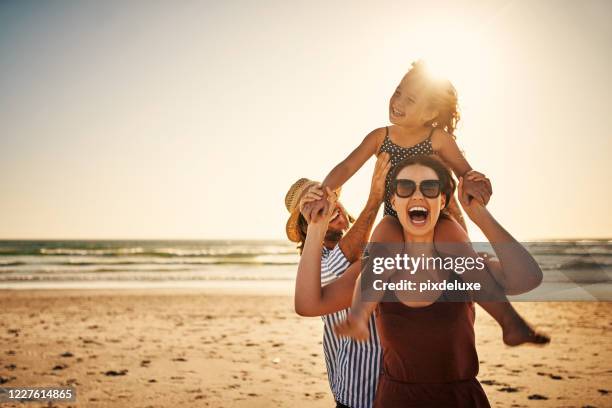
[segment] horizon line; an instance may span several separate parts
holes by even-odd
[[[17,241],[283,241],[294,244],[286,238],[228,238],[219,237],[217,238],[8,238],[0,237],[0,242]],[[537,238],[526,239],[518,242],[544,241],[612,241],[612,236],[607,237],[559,237]],[[485,241],[473,241],[471,242],[483,242]]]

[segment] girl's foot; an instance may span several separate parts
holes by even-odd
[[[360,341],[367,341],[370,335],[368,325],[368,319],[361,319],[349,313],[346,320],[343,321],[334,326],[334,332],[339,336],[345,337],[349,337],[355,340]]]
[[[513,314],[504,319],[504,324],[502,325],[503,337],[504,343],[509,346],[518,346],[525,343],[541,345],[548,344],[550,341],[550,337],[543,333],[538,332],[531,327],[518,313],[513,313]]]

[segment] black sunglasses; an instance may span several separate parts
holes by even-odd
[[[408,179],[394,179],[391,187],[393,192],[402,198],[407,198],[413,195],[416,190],[417,186],[415,181]],[[439,196],[441,191],[441,185],[439,180],[424,180],[418,185],[422,195],[428,198],[435,198]]]

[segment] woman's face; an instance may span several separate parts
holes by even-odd
[[[406,74],[391,97],[389,104],[389,116],[390,122],[396,125],[406,127],[416,127],[424,125],[428,121],[436,117],[436,112],[431,111],[428,107],[423,80],[414,75]]]
[[[398,214],[398,218],[405,232],[412,236],[419,237],[423,237],[429,234],[433,236],[433,232],[441,211],[444,207],[445,203],[445,197],[441,192],[436,198],[429,198],[423,195],[419,186],[426,180],[440,180],[434,170],[428,167],[417,164],[414,164],[402,169],[395,179],[405,179],[414,181],[417,186],[414,192],[411,196],[406,198],[398,196],[395,192],[391,198],[391,202],[393,207]]]

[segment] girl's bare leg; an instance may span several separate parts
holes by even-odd
[[[354,340],[364,341],[369,338],[368,320],[376,307],[384,295],[384,292],[371,289],[367,291],[366,302],[362,293],[362,283],[363,275],[360,275],[356,283],[353,295],[353,299],[350,312],[345,320],[334,327],[334,331],[339,335],[353,338]],[[370,239],[371,242],[389,242],[399,243],[403,242],[403,234],[401,226],[396,218],[386,215],[376,227]],[[388,271],[379,276],[380,280],[387,281],[393,273],[392,271]],[[364,273],[362,266],[362,274]]]

